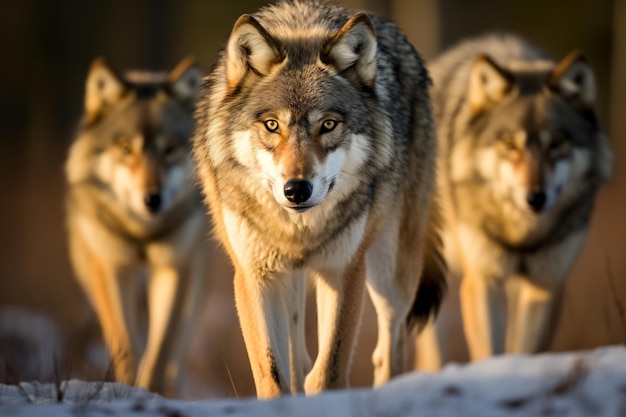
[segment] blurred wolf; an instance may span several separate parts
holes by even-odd
[[[597,118],[595,75],[580,52],[573,52],[557,63],[539,49],[512,35],[500,34],[466,41],[435,60],[429,68],[434,81],[433,98],[440,144],[439,187],[443,200],[445,219],[444,243],[447,263],[462,275],[460,294],[464,328],[472,360],[504,352],[533,352],[547,348],[557,318],[565,279],[585,238],[597,190],[610,176],[612,168],[612,150]],[[508,315],[500,309],[502,295],[506,296]]]
[[[439,303],[444,284],[435,227],[428,230],[428,220],[439,214],[433,202],[437,146],[428,93],[429,78],[418,54],[393,24],[376,17],[317,2],[283,1],[237,20],[228,41],[204,87],[198,110],[194,147],[200,177],[219,237],[234,263],[236,304],[259,398],[304,390],[309,394],[333,388],[345,387],[365,290],[365,278],[378,315],[379,339],[373,358],[376,385],[403,371],[403,344],[411,311],[424,321]],[[319,353],[312,367],[304,342],[305,283],[308,272],[316,282],[319,328]]]
[[[205,276],[207,225],[201,197],[193,182],[190,136],[193,130],[192,114],[203,74],[191,59],[186,59],[168,74],[134,71],[122,76],[115,73],[101,58],[92,63],[86,82],[85,118],[70,151],[66,166],[66,175],[69,186],[67,196],[67,219],[71,259],[78,279],[98,314],[106,343],[113,361],[116,379],[127,384],[136,384],[161,393],[173,394],[188,326],[194,314]],[[137,287],[143,268],[148,273],[147,292],[149,323],[147,346],[138,364],[139,347],[136,318]]]

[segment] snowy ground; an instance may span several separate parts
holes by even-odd
[[[87,383],[74,380],[64,385],[64,400],[58,403],[54,385],[23,384],[19,387],[0,385],[0,417],[35,416],[57,417],[66,416],[142,416],[146,417],[241,416],[263,417],[268,416],[325,416],[384,417],[425,416],[433,417],[462,416],[488,417],[495,416],[626,416],[626,347],[621,346],[576,353],[502,357],[468,365],[450,365],[437,374],[414,373],[401,377],[378,389],[363,389],[332,392],[312,397],[286,397],[270,401],[242,400],[219,400],[187,402],[164,399],[143,390],[110,383]]]

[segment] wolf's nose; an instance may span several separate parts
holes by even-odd
[[[312,184],[306,180],[290,179],[284,186],[284,194],[287,199],[291,202],[297,204],[302,203],[308,200],[312,194]]]
[[[527,202],[535,212],[540,212],[544,207],[547,199],[545,191],[538,191],[536,192],[529,192],[527,196]]]
[[[146,206],[151,213],[155,213],[160,209],[162,201],[159,193],[150,193],[152,194],[147,194],[144,199],[144,202]]]

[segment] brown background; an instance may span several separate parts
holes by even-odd
[[[17,306],[40,312],[57,320],[66,336],[78,333],[91,318],[83,296],[73,279],[67,258],[63,212],[63,161],[81,110],[84,78],[91,59],[102,55],[118,69],[136,68],[169,69],[188,54],[196,56],[207,68],[238,15],[256,10],[263,1],[139,0],[103,0],[91,1],[1,0],[0,5],[0,141],[0,308]],[[568,282],[561,321],[553,345],[554,351],[573,350],[626,342],[625,324],[616,307],[616,302],[626,303],[626,224],[626,174],[620,163],[626,155],[624,136],[626,128],[626,2],[619,0],[520,1],[400,0],[344,0],[342,4],[371,10],[395,19],[427,59],[462,38],[494,30],[509,30],[518,32],[560,58],[575,47],[583,50],[596,71],[603,119],[617,155],[615,178],[599,195],[590,234]],[[251,376],[233,305],[230,267],[218,250],[210,254],[212,266],[205,305],[189,350],[183,398],[197,398],[254,395]],[[371,384],[370,357],[377,329],[368,303],[354,365],[352,385]],[[451,345],[456,360],[464,360],[465,353],[455,312],[455,292],[448,299]]]

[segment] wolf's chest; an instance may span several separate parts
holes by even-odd
[[[327,267],[339,267],[349,262],[356,252],[364,234],[367,216],[363,214],[356,218],[316,217],[296,219],[275,219],[271,221],[251,222],[232,211],[227,209],[222,213],[229,243],[241,263],[250,268],[274,272],[286,271],[309,266],[322,268]]]

